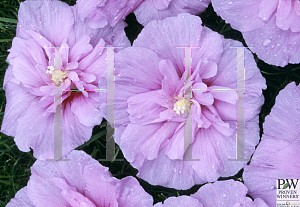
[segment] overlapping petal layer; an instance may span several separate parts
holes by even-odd
[[[156,207],[188,207],[192,206],[197,207],[208,207],[225,206],[240,207],[244,206],[251,207],[268,207],[264,201],[258,198],[253,201],[250,198],[246,197],[247,192],[247,188],[240,182],[232,180],[228,180],[226,181],[218,181],[212,184],[207,184],[201,187],[196,193],[189,196],[170,197],[163,202],[165,203],[158,203],[153,206]]]
[[[282,67],[287,65],[289,63],[300,63],[300,9],[300,3],[296,0],[276,0],[272,1],[262,0],[212,0],[212,4],[215,10],[226,22],[231,24],[232,28],[241,31],[246,42],[250,49],[258,55],[258,57],[267,63]]]
[[[264,133],[262,137],[262,140],[258,146],[253,156],[253,161],[251,161],[250,165],[245,167],[245,170],[243,176],[245,184],[249,190],[249,194],[254,198],[262,198],[269,206],[276,206],[276,191],[277,179],[298,179],[300,175],[300,166],[298,161],[300,157],[299,149],[300,145],[300,132],[299,128],[300,120],[300,106],[299,102],[300,94],[300,87],[295,85],[295,83],[289,83],[279,94],[276,98],[276,102],[269,115],[265,118],[264,129]]]
[[[181,13],[189,13],[195,15],[197,15],[204,11],[207,7],[211,1],[209,0],[144,0],[137,8],[134,12],[139,23],[145,26],[146,25],[153,20],[161,20],[166,18],[169,17],[175,16]]]
[[[64,159],[70,159],[69,161],[51,162],[38,160],[31,168],[32,174],[27,186],[19,191],[7,206],[9,207],[24,206],[33,206],[37,207],[48,206],[62,207],[67,206],[77,207],[81,206],[92,207],[113,207],[122,206],[126,207],[137,206],[149,207],[152,206],[153,200],[151,196],[145,192],[136,179],[130,176],[119,180],[113,177],[108,170],[108,168],[103,166],[82,151],[73,151]]]
[[[86,21],[89,27],[94,28],[102,28],[108,25],[112,27],[116,26],[120,22],[125,19],[127,15],[135,10],[135,8],[144,0],[125,0],[127,1],[121,0],[77,0],[75,7],[77,7],[79,16],[82,21]]]

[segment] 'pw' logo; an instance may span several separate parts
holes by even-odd
[[[296,187],[298,183],[298,180],[300,179],[279,179],[277,180],[278,184],[278,189],[287,189],[285,188],[292,189],[290,188],[296,189]]]

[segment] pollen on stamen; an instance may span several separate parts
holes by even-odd
[[[184,114],[187,108],[188,109],[190,108],[190,104],[188,100],[189,99],[183,98],[182,99],[177,101],[174,105],[173,111],[175,111],[177,115]]]
[[[65,71],[57,70],[56,70],[54,66],[48,66],[48,71],[47,69],[46,73],[52,76],[51,79],[52,80],[54,85],[56,86],[60,86],[68,76],[67,77],[67,73]]]

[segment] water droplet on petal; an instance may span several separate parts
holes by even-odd
[[[227,3],[229,4],[227,5],[230,5],[234,2],[231,1]]]
[[[227,196],[224,192],[223,197],[225,198]]]
[[[269,45],[270,45],[271,41],[270,39],[267,39],[263,41],[263,46],[265,46],[265,47]]]

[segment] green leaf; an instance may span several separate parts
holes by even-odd
[[[0,42],[11,42],[13,40],[11,39],[0,39]]]
[[[117,149],[115,153],[112,161],[111,162],[111,163],[114,162],[119,152],[119,147],[117,147]]]
[[[6,18],[0,17],[0,21],[2,22],[15,23],[15,24],[18,23],[18,20],[9,18]]]
[[[12,183],[8,181],[4,180],[0,180],[0,183],[2,183],[6,185],[12,185]]]
[[[289,185],[288,181],[283,187],[283,189],[286,189]]]

